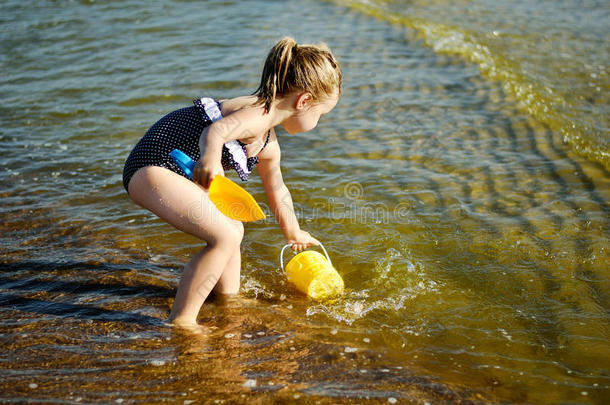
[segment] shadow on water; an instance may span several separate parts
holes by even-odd
[[[94,305],[75,303],[82,300],[93,301],[104,297],[113,296],[113,301],[132,300],[138,297],[149,298],[171,298],[174,294],[173,288],[152,285],[141,282],[122,283],[118,282],[107,282],[102,279],[89,278],[82,281],[56,279],[63,273],[75,271],[100,273],[116,266],[103,264],[97,265],[75,262],[58,264],[40,261],[0,263],[0,307],[19,311],[57,316],[64,318],[77,318],[82,320],[117,321],[139,324],[143,326],[159,325],[163,322],[158,318],[125,310],[109,309]],[[53,275],[53,279],[49,279],[49,270]],[[66,296],[71,298],[66,302]]]
[[[0,293],[0,306],[7,307],[21,311],[42,314],[59,316],[63,318],[70,317],[78,318],[82,320],[113,321],[136,323],[143,326],[150,325],[161,325],[162,321],[160,319],[140,314],[111,310],[88,306],[68,303],[63,303],[24,297],[14,294]]]

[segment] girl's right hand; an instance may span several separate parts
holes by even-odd
[[[224,171],[220,162],[213,164],[207,164],[201,157],[196,163],[193,170],[193,180],[197,183],[201,185],[205,190],[209,189],[211,182],[215,176],[219,175],[224,176]]]
[[[303,250],[310,246],[319,246],[320,242],[309,234],[309,232],[302,230],[298,230],[295,234],[287,239],[287,243],[291,245],[292,250],[296,252]]]

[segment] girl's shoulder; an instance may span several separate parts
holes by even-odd
[[[254,105],[257,99],[255,96],[242,96],[239,97],[228,99],[219,100],[220,107],[222,115],[225,117],[237,111],[242,110],[248,108],[257,108]]]
[[[219,100],[220,108],[223,119],[214,125],[222,127],[224,132],[231,133],[232,139],[237,139],[242,141],[247,144],[251,143],[265,136],[272,125],[271,117],[264,110],[262,106],[251,104],[257,99],[252,96],[248,96],[229,99]]]

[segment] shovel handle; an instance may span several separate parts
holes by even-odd
[[[194,161],[187,155],[183,152],[177,149],[175,149],[170,152],[170,155],[178,166],[182,169],[189,179],[193,180],[193,170],[196,162]]]

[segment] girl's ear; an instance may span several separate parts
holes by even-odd
[[[296,102],[295,108],[298,110],[302,110],[308,106],[309,105],[310,105],[313,100],[313,95],[309,92],[303,92],[297,97]]]

